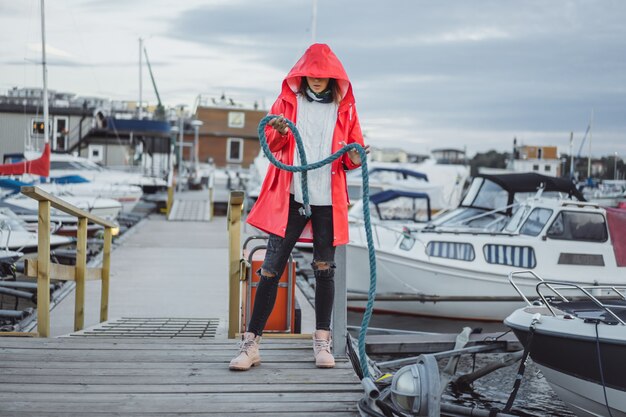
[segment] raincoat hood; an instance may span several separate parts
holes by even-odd
[[[347,98],[353,102],[352,87],[343,65],[327,44],[312,44],[306,51],[290,71],[283,82],[283,92],[289,91],[295,93],[299,90],[302,77],[327,78],[332,78],[336,80],[339,86],[342,101]]]

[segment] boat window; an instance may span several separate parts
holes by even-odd
[[[427,244],[426,249],[427,256],[468,261],[473,261],[475,258],[475,252],[473,247],[470,243],[458,242],[432,241]]]
[[[591,213],[567,211],[562,211],[556,218],[548,230],[547,235],[551,239],[574,240],[597,242],[605,242],[608,238],[608,234],[604,216],[599,213]]]
[[[520,230],[520,234],[532,236],[537,236],[539,235],[550,218],[553,212],[552,210],[544,208],[535,208],[528,217]]]
[[[526,246],[501,245],[497,244],[488,244],[483,247],[483,253],[487,262],[491,264],[505,265],[526,268],[534,268],[536,265],[536,260],[533,248]]]
[[[409,251],[414,245],[416,241],[414,237],[409,234],[405,234],[403,233],[402,239],[399,246],[401,250]]]
[[[470,205],[473,206],[492,210],[495,209],[499,209],[507,206],[509,194],[499,185],[489,180],[485,180],[474,200]]]
[[[388,201],[376,204],[370,203],[370,213],[381,220],[400,220],[420,222],[428,221],[428,205],[426,199],[418,199],[406,197],[399,197]]]
[[[526,217],[531,207],[524,205],[516,210],[504,229],[505,233],[506,232],[512,233],[516,231],[522,222]]]
[[[75,169],[73,165],[68,161],[51,161],[50,164],[50,169],[53,170],[71,170]]]

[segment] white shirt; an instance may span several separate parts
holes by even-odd
[[[306,98],[299,94],[297,98],[297,117],[296,126],[301,136],[308,165],[326,158],[332,154],[332,140],[337,118],[338,105],[334,102],[328,103],[309,102]],[[310,204],[324,206],[332,205],[331,180],[331,163],[320,168],[307,172],[307,179]],[[297,202],[303,203],[303,199],[300,173],[294,173],[291,190]],[[297,145],[295,145],[294,166],[301,165]]]

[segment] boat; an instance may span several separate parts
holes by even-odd
[[[450,208],[445,200],[442,186],[429,182],[428,175],[412,169],[399,166],[396,164],[374,162],[368,171],[369,179],[369,188],[370,196],[384,191],[391,190],[426,193],[429,197],[432,211],[437,212]],[[348,189],[348,196],[351,203],[355,205],[361,201],[362,197],[362,176],[360,168],[347,173],[346,178]]]
[[[602,286],[589,287],[561,281],[545,281],[534,273],[537,280],[535,288],[539,300],[531,303],[521,290],[520,293],[527,305],[514,311],[504,321],[522,343],[554,391],[573,413],[580,417],[603,416],[626,417],[626,363],[623,358],[626,354],[626,287]],[[515,278],[529,273],[520,271],[510,275],[510,283],[517,289]]]
[[[57,197],[72,205],[90,213],[96,216],[112,220],[116,219],[122,209],[122,205],[119,201],[107,198],[103,198],[90,196],[75,196],[64,194],[56,194]],[[22,194],[15,194],[11,196],[5,197],[3,201],[8,204],[28,210],[37,210],[39,203],[35,200]],[[62,212],[53,208],[50,213],[53,215],[61,215]]]
[[[376,247],[377,269],[377,300],[374,306],[377,311],[485,321],[501,321],[512,311],[522,305],[522,301],[508,284],[507,275],[512,268],[530,269],[552,281],[566,275],[569,281],[582,285],[626,285],[626,234],[626,212],[586,202],[571,182],[537,174],[481,175],[475,178],[462,204],[456,209],[435,218],[430,223],[416,227],[390,228],[383,224],[373,224],[373,235],[382,243]],[[347,281],[348,291],[355,295],[366,294],[369,287],[368,247],[360,235],[351,231],[351,240],[347,246]],[[347,305],[354,309],[362,309],[365,303],[354,295]],[[534,291],[533,280],[522,280],[520,286],[526,294]],[[533,189],[534,195],[523,197]]]
[[[37,233],[27,230],[23,221],[7,208],[0,208],[0,247],[6,251],[29,253],[37,252],[38,244],[38,240]],[[54,249],[72,244],[74,240],[73,238],[64,236],[50,235],[50,248]]]

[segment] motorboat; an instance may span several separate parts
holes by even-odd
[[[384,191],[391,190],[427,193],[431,203],[431,209],[435,212],[450,208],[444,198],[443,186],[431,183],[427,175],[421,172],[399,166],[396,164],[374,162],[368,171],[369,181],[369,190],[370,196]],[[348,189],[348,195],[350,202],[354,205],[360,202],[362,198],[362,178],[361,169],[348,172],[346,178]]]
[[[7,208],[0,208],[0,247],[6,251],[29,253],[36,252],[38,247],[38,238],[36,233],[27,230],[23,221]],[[71,244],[75,241],[71,237],[52,235],[50,237],[50,248],[53,249]]]
[[[546,380],[554,391],[573,413],[580,417],[605,416],[626,417],[626,363],[623,358],[626,354],[626,287],[604,286],[595,285],[591,287],[560,281],[545,281],[533,273],[538,281],[535,286],[537,301],[531,302],[520,289],[519,293],[527,305],[516,310],[503,321],[512,330],[528,351],[533,362],[538,366]],[[529,273],[520,271],[511,274],[510,280],[514,288],[518,290],[517,278]]]
[[[50,194],[61,197],[65,196],[72,197],[97,198],[117,200],[121,205],[121,211],[128,213],[131,212],[141,199],[143,193],[141,188],[134,185],[97,182],[91,182],[86,180],[79,176],[71,176],[55,178],[56,182],[46,183],[26,183],[12,179],[0,178],[0,188],[7,191],[4,196],[7,197],[18,192],[22,186],[29,185],[35,185],[44,191]]]
[[[145,176],[140,173],[120,171],[103,167],[88,159],[68,154],[52,153],[50,156],[50,178],[66,178],[69,176],[79,176],[94,183],[123,184],[137,186],[141,188],[144,193],[153,193],[159,191],[167,190],[167,182],[161,178]],[[25,158],[28,159],[34,157],[29,152],[25,152]]]
[[[565,180],[533,174],[508,174],[476,177],[461,205],[456,209],[435,218],[425,226],[390,229],[384,222],[373,225],[374,240],[380,241],[376,248],[377,268],[377,299],[374,310],[440,317],[493,321],[501,321],[512,311],[522,305],[522,301],[508,284],[507,275],[512,268],[530,269],[552,281],[562,276],[580,285],[626,285],[626,212],[587,203],[573,185]],[[366,294],[369,287],[369,252],[362,233],[355,233],[353,225],[347,251],[347,284],[350,294]],[[530,295],[534,290],[534,281],[521,279],[520,288]],[[350,308],[362,308],[365,302],[352,300],[348,304]],[[539,187],[531,197],[522,198],[535,187]]]
[[[60,199],[78,208],[100,217],[111,220],[116,219],[122,208],[122,204],[119,201],[108,198],[104,198],[89,196],[75,196],[64,194],[56,195]],[[13,206],[32,211],[38,209],[38,202],[35,200],[22,194],[15,194],[4,198],[4,202]],[[52,215],[61,215],[62,212],[54,208],[50,210]]]

